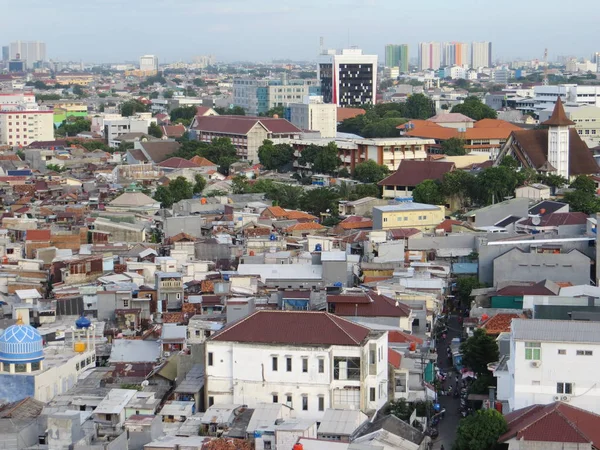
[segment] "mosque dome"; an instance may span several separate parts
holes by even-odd
[[[44,359],[43,348],[43,339],[37,330],[33,327],[25,324],[19,319],[15,325],[8,327],[0,337],[0,362],[7,364],[31,363],[40,361]]]
[[[91,325],[91,321],[87,318],[88,317],[82,316],[76,320],[75,324],[78,329],[86,329],[90,327]]]

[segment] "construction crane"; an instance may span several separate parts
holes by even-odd
[[[545,48],[544,53],[544,68],[543,85],[545,86],[549,84],[548,75],[548,58],[547,60],[548,54],[548,50],[549,49]]]

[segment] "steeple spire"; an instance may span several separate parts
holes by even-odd
[[[562,101],[560,95],[557,98],[553,112],[550,118],[546,121],[542,123],[543,125],[554,126],[571,126],[576,124],[568,118],[565,112]]]

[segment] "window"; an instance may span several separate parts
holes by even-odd
[[[319,360],[318,358],[318,372],[320,373],[324,373],[324,359],[320,358]]]
[[[323,396],[319,396],[318,399],[318,410],[320,411],[324,411],[324,398]]]
[[[287,357],[286,360],[286,370],[287,372],[291,372],[292,370],[292,359],[291,357]]]
[[[278,357],[274,356],[273,358],[272,356],[272,369],[273,371],[277,371],[278,369]]]
[[[541,358],[541,343],[529,342],[525,342],[525,356],[526,360],[540,360]]]
[[[302,409],[303,411],[307,411],[308,409],[308,397],[305,395],[303,395],[302,398]]]
[[[278,403],[278,394],[273,394],[272,397],[272,402],[274,403]]]
[[[532,380],[532,385],[534,386],[538,386],[540,385],[540,381]]]
[[[214,398],[213,396],[209,396],[208,399],[208,405],[209,407],[213,405],[214,403]]]
[[[577,350],[576,353],[577,356],[591,356],[593,355],[593,351],[589,350]]]
[[[369,391],[369,398],[371,402],[375,401],[376,399],[376,392],[375,388],[370,388]]]
[[[567,351],[566,353],[566,349],[558,349],[558,354],[561,355],[566,355]]]
[[[375,350],[370,350],[369,353],[369,364],[375,364],[376,360],[375,362],[376,357],[375,354]]]
[[[212,352],[208,352],[208,366],[213,366],[213,354]]]
[[[308,359],[306,358],[302,358],[302,371],[303,373],[307,373],[308,371]]]
[[[560,382],[558,383],[557,384],[557,393],[560,394],[572,394],[573,392],[573,383]]]
[[[288,394],[286,397],[286,402],[290,407],[292,404],[292,395]]]
[[[123,301],[123,306],[124,308],[128,308],[129,306],[129,300],[125,299]]]

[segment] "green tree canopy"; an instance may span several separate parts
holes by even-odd
[[[139,112],[148,112],[149,109],[147,105],[136,99],[132,99],[121,104],[121,112],[122,116],[127,117],[131,116]]]
[[[571,188],[582,192],[591,194],[595,194],[596,190],[596,185],[594,181],[589,177],[584,175],[580,175],[568,186]]]
[[[172,195],[170,191],[167,187],[163,186],[159,186],[156,190],[154,195],[154,199],[161,204],[161,208],[170,208],[173,204],[173,199]]]
[[[378,164],[374,161],[370,159],[366,161],[355,166],[354,174],[354,178],[364,183],[376,183],[380,181],[388,175],[389,171],[388,166]]]
[[[275,107],[270,109],[265,113],[258,114],[261,116],[272,117],[276,115],[280,118],[284,118],[284,107],[282,106],[277,106]]]
[[[190,121],[197,115],[197,110],[196,106],[192,105],[191,106],[174,108],[171,112],[170,115],[171,122],[175,122],[180,119],[188,120]]]
[[[202,87],[206,86],[206,82],[202,79],[200,78],[196,78],[193,80],[193,84],[197,87]]]
[[[459,138],[453,137],[442,142],[441,147],[443,153],[449,156],[457,156],[466,155],[466,151],[464,146],[465,144],[464,140]]]
[[[314,173],[319,173],[332,174],[337,172],[342,162],[338,156],[338,149],[335,142],[331,142],[325,146],[311,145],[302,150],[299,160],[300,165],[308,165]]]
[[[462,343],[460,349],[463,356],[463,364],[467,367],[471,368],[477,375],[488,374],[488,364],[499,360],[499,351],[498,346],[494,338],[486,333],[485,329],[477,328],[472,336]]]
[[[458,278],[457,283],[457,296],[460,302],[463,307],[469,307],[471,303],[471,293],[473,289],[477,289],[483,286],[478,282],[478,278],[476,276],[470,276],[466,277],[462,277]]]
[[[405,103],[405,112],[404,116],[411,119],[419,119],[424,120],[429,118],[435,115],[435,110],[433,102],[431,99],[423,94],[414,94],[409,96]]]
[[[463,206],[471,200],[472,195],[476,182],[476,178],[469,172],[461,170],[455,170],[445,174],[442,183],[442,192],[446,195],[451,197],[456,196],[460,201],[461,207]]]
[[[399,117],[385,117],[383,118],[372,122],[363,127],[361,131],[361,136],[368,138],[393,137],[399,137],[400,132],[397,127],[407,122],[406,119]],[[386,115],[390,113],[399,114],[394,111],[389,111]]]
[[[58,136],[75,136],[80,133],[84,131],[91,131],[91,121],[86,118],[82,117],[68,117],[57,129],[55,133]]]
[[[239,106],[234,106],[227,108],[219,107],[215,107],[214,110],[220,115],[242,115],[242,116],[246,115],[245,109]]]
[[[497,118],[497,114],[494,109],[484,104],[478,97],[474,96],[468,96],[464,101],[464,103],[456,105],[452,108],[451,113],[460,113],[465,115],[476,121],[478,121],[486,118],[495,119]]]
[[[205,178],[200,174],[196,174],[194,178],[195,184],[194,182],[193,189],[193,194],[198,194],[202,193],[202,192],[206,186],[207,182]]]
[[[600,211],[600,200],[596,195],[596,189],[595,182],[590,178],[584,175],[580,175],[573,181],[569,187],[574,190],[565,193],[563,200],[570,205],[570,211],[578,212],[582,212],[586,214],[593,214]]]
[[[322,187],[320,188],[312,189],[305,192],[305,193],[301,198],[299,203],[302,210],[318,217],[323,213],[337,214],[338,206],[339,194],[334,188],[326,187]]]
[[[491,409],[481,410],[477,411],[475,415],[469,416],[461,420],[458,426],[456,440],[453,448],[456,450],[489,450],[495,448],[499,437],[509,429],[503,415],[492,407]]]
[[[163,133],[161,128],[155,123],[151,122],[149,127],[148,128],[148,134],[159,139],[163,137]]]
[[[193,185],[182,176],[180,176],[169,182],[168,188],[173,198],[173,203],[179,202],[180,200],[192,198],[193,194]]]
[[[445,204],[445,200],[441,188],[439,181],[433,180],[424,180],[415,187],[413,191],[413,198],[414,202],[420,203],[424,203],[434,205],[441,205]]]
[[[269,140],[265,140],[258,150],[258,155],[260,163],[268,170],[274,170],[283,171],[288,170],[292,163],[293,162],[294,150],[290,144],[275,144]]]

